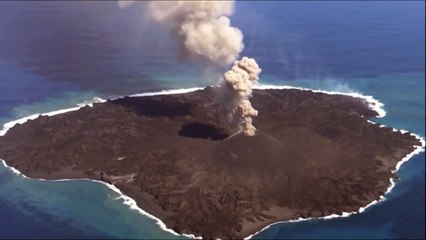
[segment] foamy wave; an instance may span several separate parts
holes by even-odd
[[[202,237],[193,235],[194,234],[180,234],[171,229],[167,228],[164,222],[163,222],[158,218],[151,214],[150,214],[139,207],[137,205],[136,201],[128,196],[122,193],[118,188],[111,184],[106,183],[101,181],[95,181],[105,185],[120,195],[119,199],[123,199],[123,204],[127,205],[131,208],[129,209],[135,210],[144,215],[156,221],[156,224],[160,226],[161,229],[172,234],[176,236],[183,236],[194,239],[202,239]]]
[[[0,162],[2,162],[3,166],[9,169],[14,173],[17,175],[19,175],[23,177],[24,178],[28,178],[28,177],[24,175],[19,171],[15,168],[6,164],[5,160],[1,159],[0,158]]]
[[[92,107],[93,107],[93,104],[96,103],[102,103],[106,101],[106,100],[103,99],[98,97],[94,97],[92,100],[86,101],[85,101],[82,103],[77,104],[77,106],[82,107],[87,106],[85,105]]]
[[[157,92],[151,92],[141,93],[130,95],[130,97],[150,96],[161,95],[165,95],[180,94],[192,92],[199,90],[200,90],[204,89],[200,87],[196,87],[192,88],[176,89],[168,90],[164,90]]]
[[[364,99],[368,104],[369,108],[377,112],[379,118],[386,116],[386,112],[383,108],[384,104],[379,101],[372,96],[363,95],[359,93],[350,93],[320,90],[288,86],[265,85],[256,85],[253,89],[294,89],[328,94],[333,95],[344,95]],[[195,239],[201,239],[201,237],[190,234],[179,234],[171,229],[167,228],[165,224],[158,218],[138,207],[136,201],[123,193],[113,185],[101,181],[83,178],[83,180],[93,181],[105,185],[112,190],[120,195],[117,199],[123,199],[123,204],[128,205],[130,209],[135,210],[148,217],[155,220],[157,225],[158,225],[164,230],[176,236],[183,236]],[[92,101],[81,103],[77,107],[65,109],[39,114],[35,114],[16,120],[4,124],[3,128],[0,132],[0,136],[5,135],[8,130],[17,124],[21,124],[31,119],[34,119],[41,115],[46,116],[51,116],[63,113],[77,110],[87,105],[92,107],[94,102],[105,102],[105,100],[98,98],[94,98]],[[289,223],[306,221],[314,219],[330,219],[342,217],[348,217],[351,215],[364,212],[368,208],[385,200],[385,196],[380,196],[380,200],[375,200],[364,207],[360,207],[357,212],[344,212],[340,215],[334,214],[323,217],[314,218],[301,218],[293,220],[280,221],[270,224],[259,231],[245,238],[246,239],[250,239],[255,235],[269,228],[274,225],[282,223]],[[204,88],[188,88],[184,89],[166,90],[158,92],[150,92],[130,95],[130,97],[150,96],[159,95],[179,94],[191,92],[203,89]],[[421,141],[421,146],[414,146],[415,150],[407,155],[397,163],[396,167],[392,172],[398,171],[402,164],[407,161],[413,156],[424,151],[425,145],[425,140],[417,135],[411,134]],[[5,161],[0,159],[4,166],[16,174],[25,178],[28,178],[15,168],[7,165]],[[384,195],[388,194],[395,186],[394,178],[390,178],[390,185]],[[76,179],[61,179],[59,180],[48,180],[51,181],[71,181]],[[403,133],[408,132],[404,130],[398,130],[394,128],[393,130]],[[377,124],[369,120],[368,119],[371,124]],[[380,127],[387,127],[384,125],[380,125]],[[48,181],[44,179],[37,179],[40,180]]]

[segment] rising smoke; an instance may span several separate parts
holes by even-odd
[[[256,83],[261,70],[254,59],[245,57],[238,61],[236,60],[244,47],[243,42],[243,35],[239,29],[231,26],[229,17],[234,13],[234,1],[150,1],[140,3],[143,7],[149,19],[168,29],[169,33],[178,44],[180,48],[180,52],[182,56],[195,62],[203,61],[207,60],[211,64],[221,66],[225,66],[233,63],[232,69],[226,72],[223,77],[219,82],[222,93],[220,113],[223,114],[230,129],[241,131],[246,135],[254,135],[256,130],[252,123],[252,117],[257,116],[257,112],[251,105],[249,98],[252,92],[252,85]],[[117,4],[121,7],[126,7],[136,2],[133,1],[124,1],[120,0]]]
[[[233,67],[223,75],[220,83],[220,87],[223,99],[221,100],[226,104],[222,104],[220,111],[225,117],[226,121],[231,128],[239,131],[243,131],[244,134],[248,136],[254,136],[256,129],[252,123],[252,117],[257,116],[258,111],[253,108],[249,99],[252,94],[252,86],[258,81],[261,70],[253,58],[243,57],[240,61],[235,61]]]
[[[148,18],[167,29],[172,37],[176,41],[180,48],[182,56],[195,62],[206,60],[218,65],[225,66],[233,63],[244,48],[243,41],[243,35],[239,29],[231,26],[229,16],[233,14],[234,10],[234,1],[150,1],[140,3],[143,7]],[[119,1],[119,6],[125,7],[135,2],[132,1]]]

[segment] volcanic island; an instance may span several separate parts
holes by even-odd
[[[191,234],[205,238],[244,238],[275,222],[302,218],[319,217],[356,211],[384,195],[390,185],[390,179],[397,177],[393,171],[399,161],[421,144],[418,138],[407,132],[403,133],[368,121],[379,114],[372,110],[365,99],[296,89],[266,89],[253,91],[252,104],[260,113],[254,120],[257,130],[254,136],[229,133],[218,121],[215,87],[208,87],[201,90],[181,94],[131,97],[124,97],[83,107],[78,110],[52,116],[43,116],[12,127],[0,140],[0,158],[29,177],[48,179],[74,179],[87,178],[113,184],[125,194],[134,199],[139,207],[162,220],[167,227],[178,233]]]

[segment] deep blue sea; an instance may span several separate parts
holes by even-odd
[[[139,8],[119,9],[114,2],[43,2],[39,1],[19,2],[0,1],[0,126],[6,122],[33,114],[71,107],[97,96],[105,98],[121,95],[168,89],[202,86],[213,83],[223,69],[208,70],[176,59],[176,46],[169,40],[167,32],[146,21]],[[232,23],[243,31],[245,44],[243,55],[254,57],[262,68],[260,83],[297,86],[319,89],[361,93],[373,96],[385,104],[386,117],[374,120],[386,125],[411,131],[425,137],[425,3],[418,1],[365,2],[361,1],[277,2],[251,2],[237,1]],[[164,231],[152,220],[123,204],[117,193],[98,183],[86,181],[53,182],[27,179],[15,174],[0,164],[0,238],[177,238]],[[311,238],[376,238],[380,239],[425,238],[425,156],[424,152],[402,165],[398,173],[400,178],[392,192],[386,195],[387,200],[367,209],[364,213],[337,219],[278,224],[256,235],[254,239]]]

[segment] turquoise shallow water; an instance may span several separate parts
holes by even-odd
[[[105,98],[142,92],[207,85],[215,81],[223,69],[202,69],[190,64],[177,61],[175,57],[175,47],[168,39],[167,34],[145,22],[137,9],[117,10],[114,2],[31,2],[21,3],[0,1],[0,111],[0,124],[32,114],[71,107],[97,96]],[[372,96],[384,103],[387,117],[373,120],[400,129],[405,129],[425,137],[424,2],[260,2],[242,2],[237,2],[233,23],[244,32],[246,46],[243,54],[255,57],[262,68],[261,83],[287,85],[345,92],[357,92]],[[52,182],[21,178],[0,164],[0,238],[32,237],[47,238],[177,238],[162,230],[154,221],[129,208],[117,194],[102,184],[86,181]],[[345,218],[278,224],[256,235],[255,239],[274,238],[425,238],[425,154],[421,153],[402,165],[398,173],[401,178],[386,200],[360,214]]]
[[[14,213],[9,220],[18,221],[18,225],[22,224],[23,219],[31,219],[27,225],[32,225],[31,220],[38,227],[45,228],[45,232],[34,235],[31,229],[35,226],[30,226],[25,232],[15,233],[14,236],[25,237],[53,237],[57,236],[78,237],[102,237],[151,238],[176,238],[176,236],[163,231],[154,221],[142,215],[123,204],[123,199],[119,198],[119,195],[100,183],[84,180],[78,180],[59,182],[44,181],[28,179],[13,174],[7,169],[1,166],[0,171],[1,186],[0,191],[0,196],[7,196],[7,200],[2,198],[1,205]],[[12,228],[5,231],[13,231]]]

